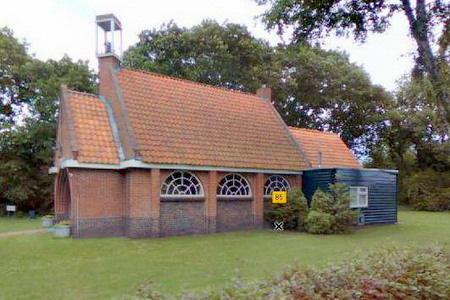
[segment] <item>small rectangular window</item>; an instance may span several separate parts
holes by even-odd
[[[368,207],[368,187],[360,186],[354,186],[350,187],[350,207],[353,208],[357,208]]]

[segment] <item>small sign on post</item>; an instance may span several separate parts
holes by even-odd
[[[7,205],[6,207],[6,211],[9,212],[15,212],[16,210],[16,206],[14,205]]]
[[[6,212],[8,216],[13,215],[16,211],[16,206],[14,205],[6,205]]]
[[[287,192],[285,191],[276,191],[272,192],[272,203],[277,204],[282,204],[287,203]]]

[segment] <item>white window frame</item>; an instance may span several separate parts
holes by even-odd
[[[349,190],[350,196],[350,208],[364,208],[368,207],[369,193],[368,187],[366,186],[350,186]],[[360,199],[361,196],[365,196],[364,203],[361,202]],[[357,195],[356,196],[356,201],[353,201],[352,194]],[[356,189],[357,190],[353,193],[352,193],[352,189]]]
[[[281,175],[271,175],[266,181],[264,187],[264,197],[271,197],[273,191],[289,191],[291,187],[289,182],[286,177],[285,177]],[[277,185],[280,184],[284,186],[280,189]],[[266,192],[270,191],[270,193],[269,194]]]
[[[229,173],[224,176],[221,179],[218,183],[217,188],[217,194],[216,194],[218,198],[226,199],[229,198],[231,199],[236,198],[252,198],[252,191],[251,186],[246,177],[238,173]],[[238,182],[244,183],[246,187],[242,187],[245,188],[243,189],[248,188],[248,194],[244,195],[240,195],[224,194],[218,193],[224,191],[223,190],[223,186],[227,184],[228,182],[236,179],[237,178],[239,178]],[[230,181],[230,177],[232,177],[232,178]]]
[[[164,180],[162,182],[160,189],[160,196],[162,199],[167,198],[178,198],[182,199],[191,198],[204,198],[205,196],[203,187],[201,182],[199,178],[194,174],[190,172],[181,170],[177,170],[168,174]],[[189,175],[190,178],[196,180],[197,184],[193,182],[190,183],[198,186],[195,188],[197,189],[199,193],[195,194],[171,194],[163,193],[163,190],[165,186],[170,186],[178,178],[172,178],[172,180],[168,182],[166,181],[170,178],[177,173],[181,173],[181,178],[183,178],[184,174]],[[166,187],[166,191],[167,193],[167,189]],[[185,179],[187,179],[186,176]]]

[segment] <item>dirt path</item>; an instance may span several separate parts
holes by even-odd
[[[10,237],[15,236],[25,235],[34,234],[41,234],[47,232],[47,230],[45,229],[34,229],[30,230],[26,230],[18,231],[6,232],[0,233],[0,238]]]

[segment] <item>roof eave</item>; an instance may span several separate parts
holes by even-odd
[[[283,174],[290,175],[301,175],[303,172],[299,170],[271,169],[253,168],[238,168],[226,167],[206,166],[171,164],[167,164],[147,163],[133,159],[123,161],[118,164],[87,163],[82,162],[72,159],[66,159],[61,162],[61,169],[66,168],[76,168],[99,169],[121,170],[125,169],[134,168],[151,169],[155,168],[160,169],[193,170],[196,171],[213,171],[228,172],[251,173]]]

